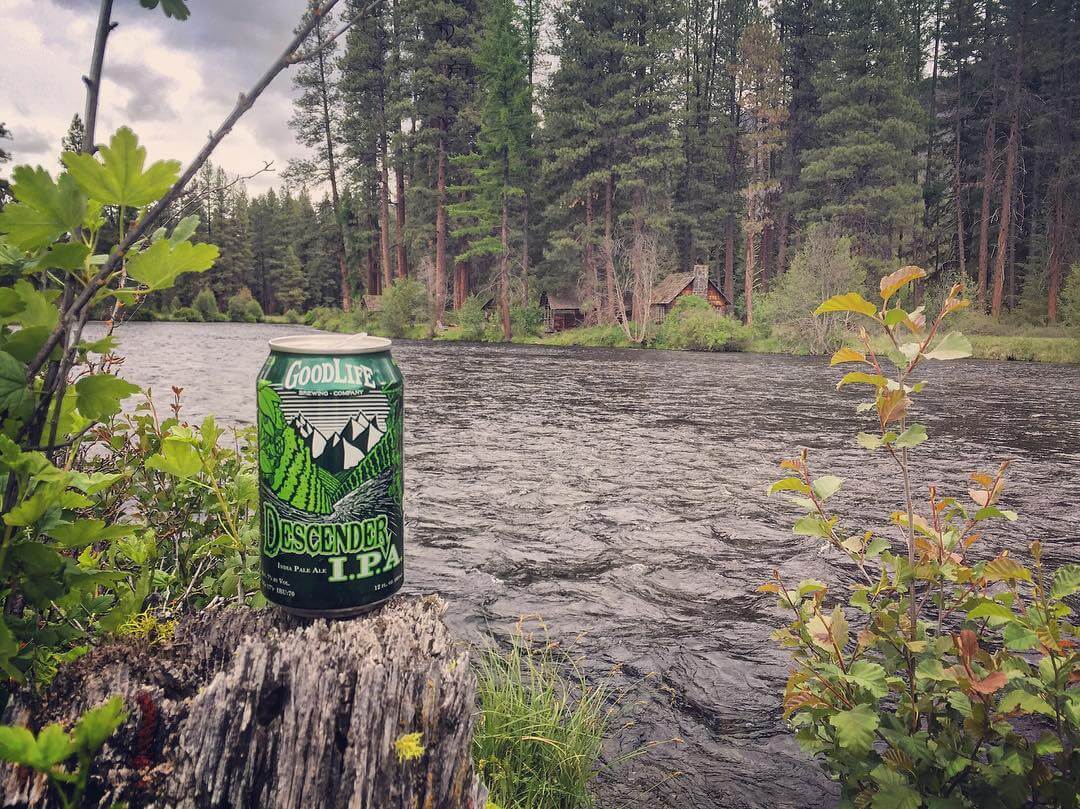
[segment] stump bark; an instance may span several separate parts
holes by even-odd
[[[396,599],[373,615],[346,621],[304,620],[276,610],[217,609],[182,620],[168,643],[128,643],[100,647],[62,670],[42,695],[19,694],[4,713],[4,722],[38,728],[51,722],[73,723],[80,713],[116,694],[123,695],[129,717],[96,759],[85,806],[108,807],[121,800],[131,807],[174,807],[184,809],[351,807],[484,808],[487,793],[474,772],[471,759],[475,687],[466,650],[458,645],[441,619],[446,605],[436,597],[417,600]],[[6,764],[0,774],[3,807],[51,806],[44,777]],[[411,759],[398,757],[395,742],[410,733],[421,733],[422,755]]]

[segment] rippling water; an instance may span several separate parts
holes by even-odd
[[[523,614],[541,615],[550,633],[580,653],[585,671],[623,691],[610,759],[650,742],[678,738],[606,773],[599,788],[602,805],[640,807],[802,807],[830,805],[835,791],[781,728],[779,701],[788,666],[767,635],[782,619],[755,588],[776,567],[788,578],[836,578],[815,545],[790,533],[789,513],[763,493],[777,474],[776,462],[797,445],[810,447],[814,464],[848,478],[837,503],[870,513],[872,526],[899,504],[891,468],[855,446],[857,392],[835,392],[837,373],[818,358],[402,342],[394,350],[406,379],[407,591],[442,593],[450,603],[449,621],[466,637],[507,630]],[[1044,540],[1051,563],[1079,559],[1076,528],[1080,518],[1080,367],[970,361],[928,367],[922,407],[949,411],[920,417],[935,439],[917,452],[916,480],[961,492],[974,465],[992,469],[1003,458],[1014,461],[1006,499],[1022,520],[988,542],[1021,550],[1035,537]],[[212,413],[224,422],[251,424],[255,413],[254,380],[266,353],[266,339],[299,328],[229,324],[128,324],[118,331],[126,376],[167,401],[169,385],[182,385],[189,419]]]

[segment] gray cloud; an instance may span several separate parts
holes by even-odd
[[[134,122],[153,120],[164,120],[176,117],[176,113],[167,100],[168,91],[174,83],[172,79],[151,67],[145,65],[113,61],[106,64],[105,77],[131,92],[131,96],[124,108],[125,114]]]
[[[59,156],[60,148],[60,143],[55,143],[44,133],[37,129],[25,125],[11,124],[12,141],[5,141],[6,148],[11,151],[17,162],[28,160],[32,156],[40,158],[53,150]]]

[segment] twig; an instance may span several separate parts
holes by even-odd
[[[28,366],[27,381],[32,382],[61,338],[75,322],[78,313],[89,304],[95,294],[106,285],[107,280],[134,244],[151,231],[161,217],[180,196],[185,188],[221,141],[277,75],[290,66],[290,59],[310,33],[319,18],[327,13],[337,4],[338,0],[327,0],[310,20],[301,27],[282,54],[256,82],[248,92],[239,96],[236,105],[168,192],[152,206],[140,220],[135,224],[98,272],[93,276],[73,302],[64,312],[59,323]]]
[[[379,4],[383,0],[374,0],[347,20],[330,36],[326,39],[316,48],[310,52],[304,53],[295,53],[291,58],[291,64],[297,64],[314,58],[325,51],[333,42],[346,32],[353,24]],[[325,13],[316,9],[315,14],[320,17]]]

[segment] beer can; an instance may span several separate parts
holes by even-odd
[[[391,340],[366,335],[304,334],[270,339],[270,353],[257,382],[262,590],[267,600],[294,614],[342,618],[369,610],[399,590],[403,582],[403,378],[390,353]]]

